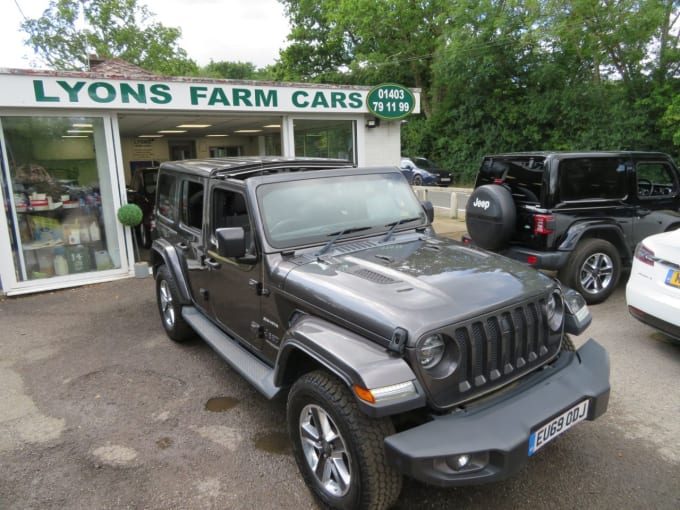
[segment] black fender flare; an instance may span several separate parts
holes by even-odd
[[[414,372],[403,358],[387,351],[385,347],[354,333],[322,319],[311,316],[305,316],[299,320],[287,331],[282,340],[275,368],[274,380],[275,386],[283,386],[292,381],[287,380],[292,372],[296,376],[294,364],[297,354],[307,356],[341,379],[351,389],[355,385],[365,389],[376,389],[411,382],[415,391],[413,395],[384,402],[369,403],[357,397],[357,401],[364,412],[373,417],[385,416],[425,406],[426,400],[425,394]]]
[[[180,301],[182,305],[188,305],[192,304],[191,292],[189,288],[181,260],[177,253],[176,248],[165,239],[155,239],[152,244],[151,251],[154,278],[156,277],[158,268],[161,264],[165,264],[175,280],[180,294]]]
[[[570,226],[563,241],[559,244],[558,251],[573,251],[583,237],[587,237],[585,234],[589,232],[605,232],[613,237],[616,241],[614,244],[624,258],[629,258],[632,252],[627,244],[621,227],[614,223],[599,220],[585,221],[576,223]],[[593,237],[603,237],[599,235]]]

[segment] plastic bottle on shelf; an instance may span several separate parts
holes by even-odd
[[[59,276],[68,274],[68,265],[67,260],[65,256],[65,252],[63,248],[56,248],[53,262],[55,275]]]

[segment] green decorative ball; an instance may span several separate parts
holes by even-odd
[[[142,222],[143,217],[143,213],[141,209],[138,205],[134,204],[128,204],[121,206],[118,210],[117,215],[118,219],[123,225],[127,226],[134,227],[138,225]]]

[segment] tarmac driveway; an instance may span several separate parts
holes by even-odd
[[[157,315],[152,278],[132,279],[46,294],[0,300],[0,509],[294,509],[317,508],[300,477],[291,454],[285,428],[284,403],[266,401],[199,340],[177,345],[166,338]],[[397,508],[680,508],[680,400],[677,385],[680,372],[680,349],[654,338],[652,331],[627,316],[620,288],[609,303],[594,308],[594,334],[612,353],[612,397],[609,413],[595,423],[584,423],[547,447],[515,478],[498,484],[449,490],[434,489],[407,480]]]

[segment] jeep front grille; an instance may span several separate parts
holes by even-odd
[[[454,325],[441,331],[452,344],[447,347],[448,355],[444,361],[450,363],[453,370],[443,371],[449,375],[436,377],[443,372],[430,373],[423,370],[424,379],[436,406],[447,407],[471,399],[495,389],[542,365],[556,354],[560,347],[561,332],[555,333],[549,330],[544,312],[544,299],[521,303]]]

